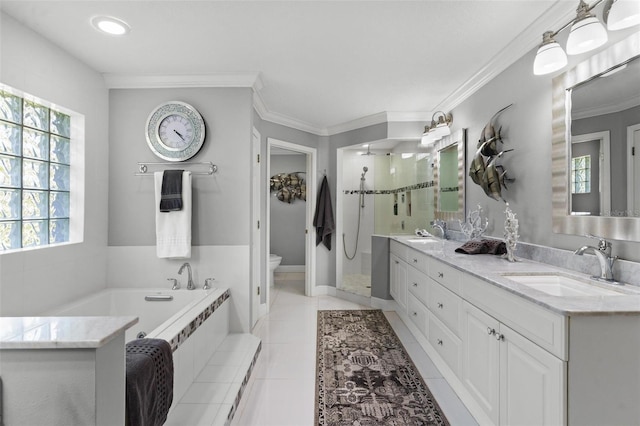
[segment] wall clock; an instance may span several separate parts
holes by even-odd
[[[203,145],[205,137],[205,123],[198,111],[192,106],[184,102],[178,101],[170,101],[160,105],[153,110],[149,116],[146,125],[146,137],[148,145],[154,154],[167,161],[185,161],[196,155]]]

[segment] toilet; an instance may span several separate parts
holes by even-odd
[[[270,254],[269,264],[270,272],[270,280],[269,284],[271,288],[272,287],[274,286],[274,272],[277,267],[281,263],[282,257],[275,254]]]

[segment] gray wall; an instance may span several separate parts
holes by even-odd
[[[189,161],[199,162],[210,161],[218,166],[218,172],[211,176],[193,176],[193,191],[192,245],[249,245],[251,188],[250,173],[250,150],[252,115],[252,90],[243,88],[187,88],[183,89],[118,89],[110,91],[109,104],[110,123],[109,166],[109,246],[144,246],[155,245],[155,206],[152,176],[134,176],[138,161],[159,162],[164,161],[154,155],[147,145],[144,132],[146,120],[153,109],[161,103],[172,100],[184,101],[194,106],[204,118],[206,125],[206,139],[201,151]]]
[[[290,203],[281,201],[276,196],[276,191],[268,194],[270,198],[270,252],[282,257],[281,265],[305,265],[305,256],[306,202],[297,198]],[[280,173],[289,173],[306,170],[306,154],[286,154],[282,155],[270,155],[270,174],[273,176]],[[297,175],[306,180],[306,174],[301,173]]]
[[[54,307],[105,287],[107,262],[106,247],[107,236],[108,182],[107,178],[109,142],[108,133],[108,93],[101,75],[39,35],[23,26],[4,13],[0,13],[0,81],[16,89],[72,110],[84,117],[85,142],[84,149],[84,188],[79,191],[84,203],[84,236],[82,242],[43,249],[20,251],[0,254],[0,316],[18,316],[39,314]]]

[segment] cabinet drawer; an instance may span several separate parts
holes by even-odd
[[[460,316],[462,299],[436,282],[431,279],[429,287],[429,292],[428,307],[431,312],[448,327],[451,331],[457,335],[459,335],[460,325]]]
[[[412,249],[409,249],[407,253],[407,260],[406,258],[407,263],[415,268],[420,271],[426,274],[428,271],[428,256],[425,254]]]
[[[430,257],[427,272],[431,278],[441,284],[448,289],[457,294],[460,294],[461,288],[461,282],[462,272],[439,261]]]
[[[412,267],[408,267],[408,290],[419,300],[425,305],[427,305],[428,295],[428,282],[429,280],[426,274],[421,272],[416,269]]]
[[[416,325],[419,330],[424,336],[428,338],[429,326],[428,328],[429,318],[429,314],[427,308],[419,301],[411,293],[408,297],[408,315],[411,321]]]
[[[390,252],[395,255],[404,260],[406,259],[409,248],[403,244],[400,243],[394,240],[390,240]]]
[[[455,374],[457,376],[459,376],[461,369],[462,352],[461,349],[461,340],[450,331],[432,314],[429,315],[429,333],[428,340],[442,358]]]

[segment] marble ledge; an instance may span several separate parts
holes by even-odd
[[[130,316],[110,317],[90,316],[92,317],[0,317],[0,350],[32,349],[96,349],[102,347],[118,335],[138,322],[138,318]]]

